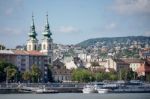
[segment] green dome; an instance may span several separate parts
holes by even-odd
[[[32,23],[30,27],[30,32],[28,33],[29,37],[36,38],[37,34],[35,30],[34,19],[33,14],[32,17]]]
[[[45,28],[43,33],[42,33],[44,37],[46,37],[50,38],[50,37],[52,34],[50,30],[48,19],[48,13],[46,16],[47,21],[46,19],[46,23]]]

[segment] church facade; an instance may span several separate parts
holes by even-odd
[[[53,65],[53,39],[51,37],[52,33],[51,33],[49,24],[48,19],[48,15],[46,15],[46,22],[44,30],[42,34],[43,35],[42,38],[41,43],[37,42],[39,41],[37,38],[37,34],[35,30],[34,18],[32,14],[32,23],[30,27],[30,30],[28,34],[28,38],[26,46],[26,50],[0,50],[0,60],[8,62],[13,64],[19,68],[17,69],[21,72],[27,71],[31,70],[32,65],[36,65],[42,72],[42,75],[40,79],[40,82],[47,82],[49,78],[48,77],[48,65]]]
[[[48,19],[48,15],[46,15],[46,24],[44,30],[42,34],[43,36],[41,42],[42,43],[39,43],[37,38],[37,34],[35,30],[34,18],[32,15],[32,23],[30,27],[30,32],[28,33],[29,39],[27,41],[27,51],[39,51],[45,55],[47,55],[48,61],[48,63],[52,65],[53,55],[53,39],[51,37],[52,33],[51,33],[49,24]],[[42,46],[39,46],[40,45]]]

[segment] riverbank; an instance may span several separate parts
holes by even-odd
[[[29,84],[25,83],[19,84],[15,83],[11,83],[9,84],[0,84],[0,94],[4,94],[15,93],[35,93],[36,90],[41,89],[44,87],[48,90],[53,90],[52,93],[54,92],[63,93],[81,93],[84,85],[86,84],[66,83],[50,83],[46,84],[40,83],[36,84],[38,83],[27,83]]]

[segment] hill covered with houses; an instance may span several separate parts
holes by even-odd
[[[117,45],[121,45],[124,46],[122,45],[126,46],[124,45],[128,46],[132,44],[138,44],[143,46],[149,44],[150,44],[150,37],[142,36],[129,36],[125,37],[110,37],[96,38],[89,39],[81,42],[76,45],[78,45],[82,47],[86,47],[85,48],[89,46],[93,46],[96,45],[94,46],[98,45],[101,46],[103,45],[112,47]]]

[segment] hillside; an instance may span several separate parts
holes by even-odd
[[[98,38],[89,39],[81,42],[76,45],[83,47],[84,47],[84,48],[89,46],[94,45],[99,42],[100,43],[105,43],[106,45],[110,45],[114,44],[114,42],[118,43],[129,44],[134,43],[132,42],[136,41],[141,44],[146,44],[146,43],[150,44],[150,37],[142,36],[129,36],[127,37],[112,37]]]

